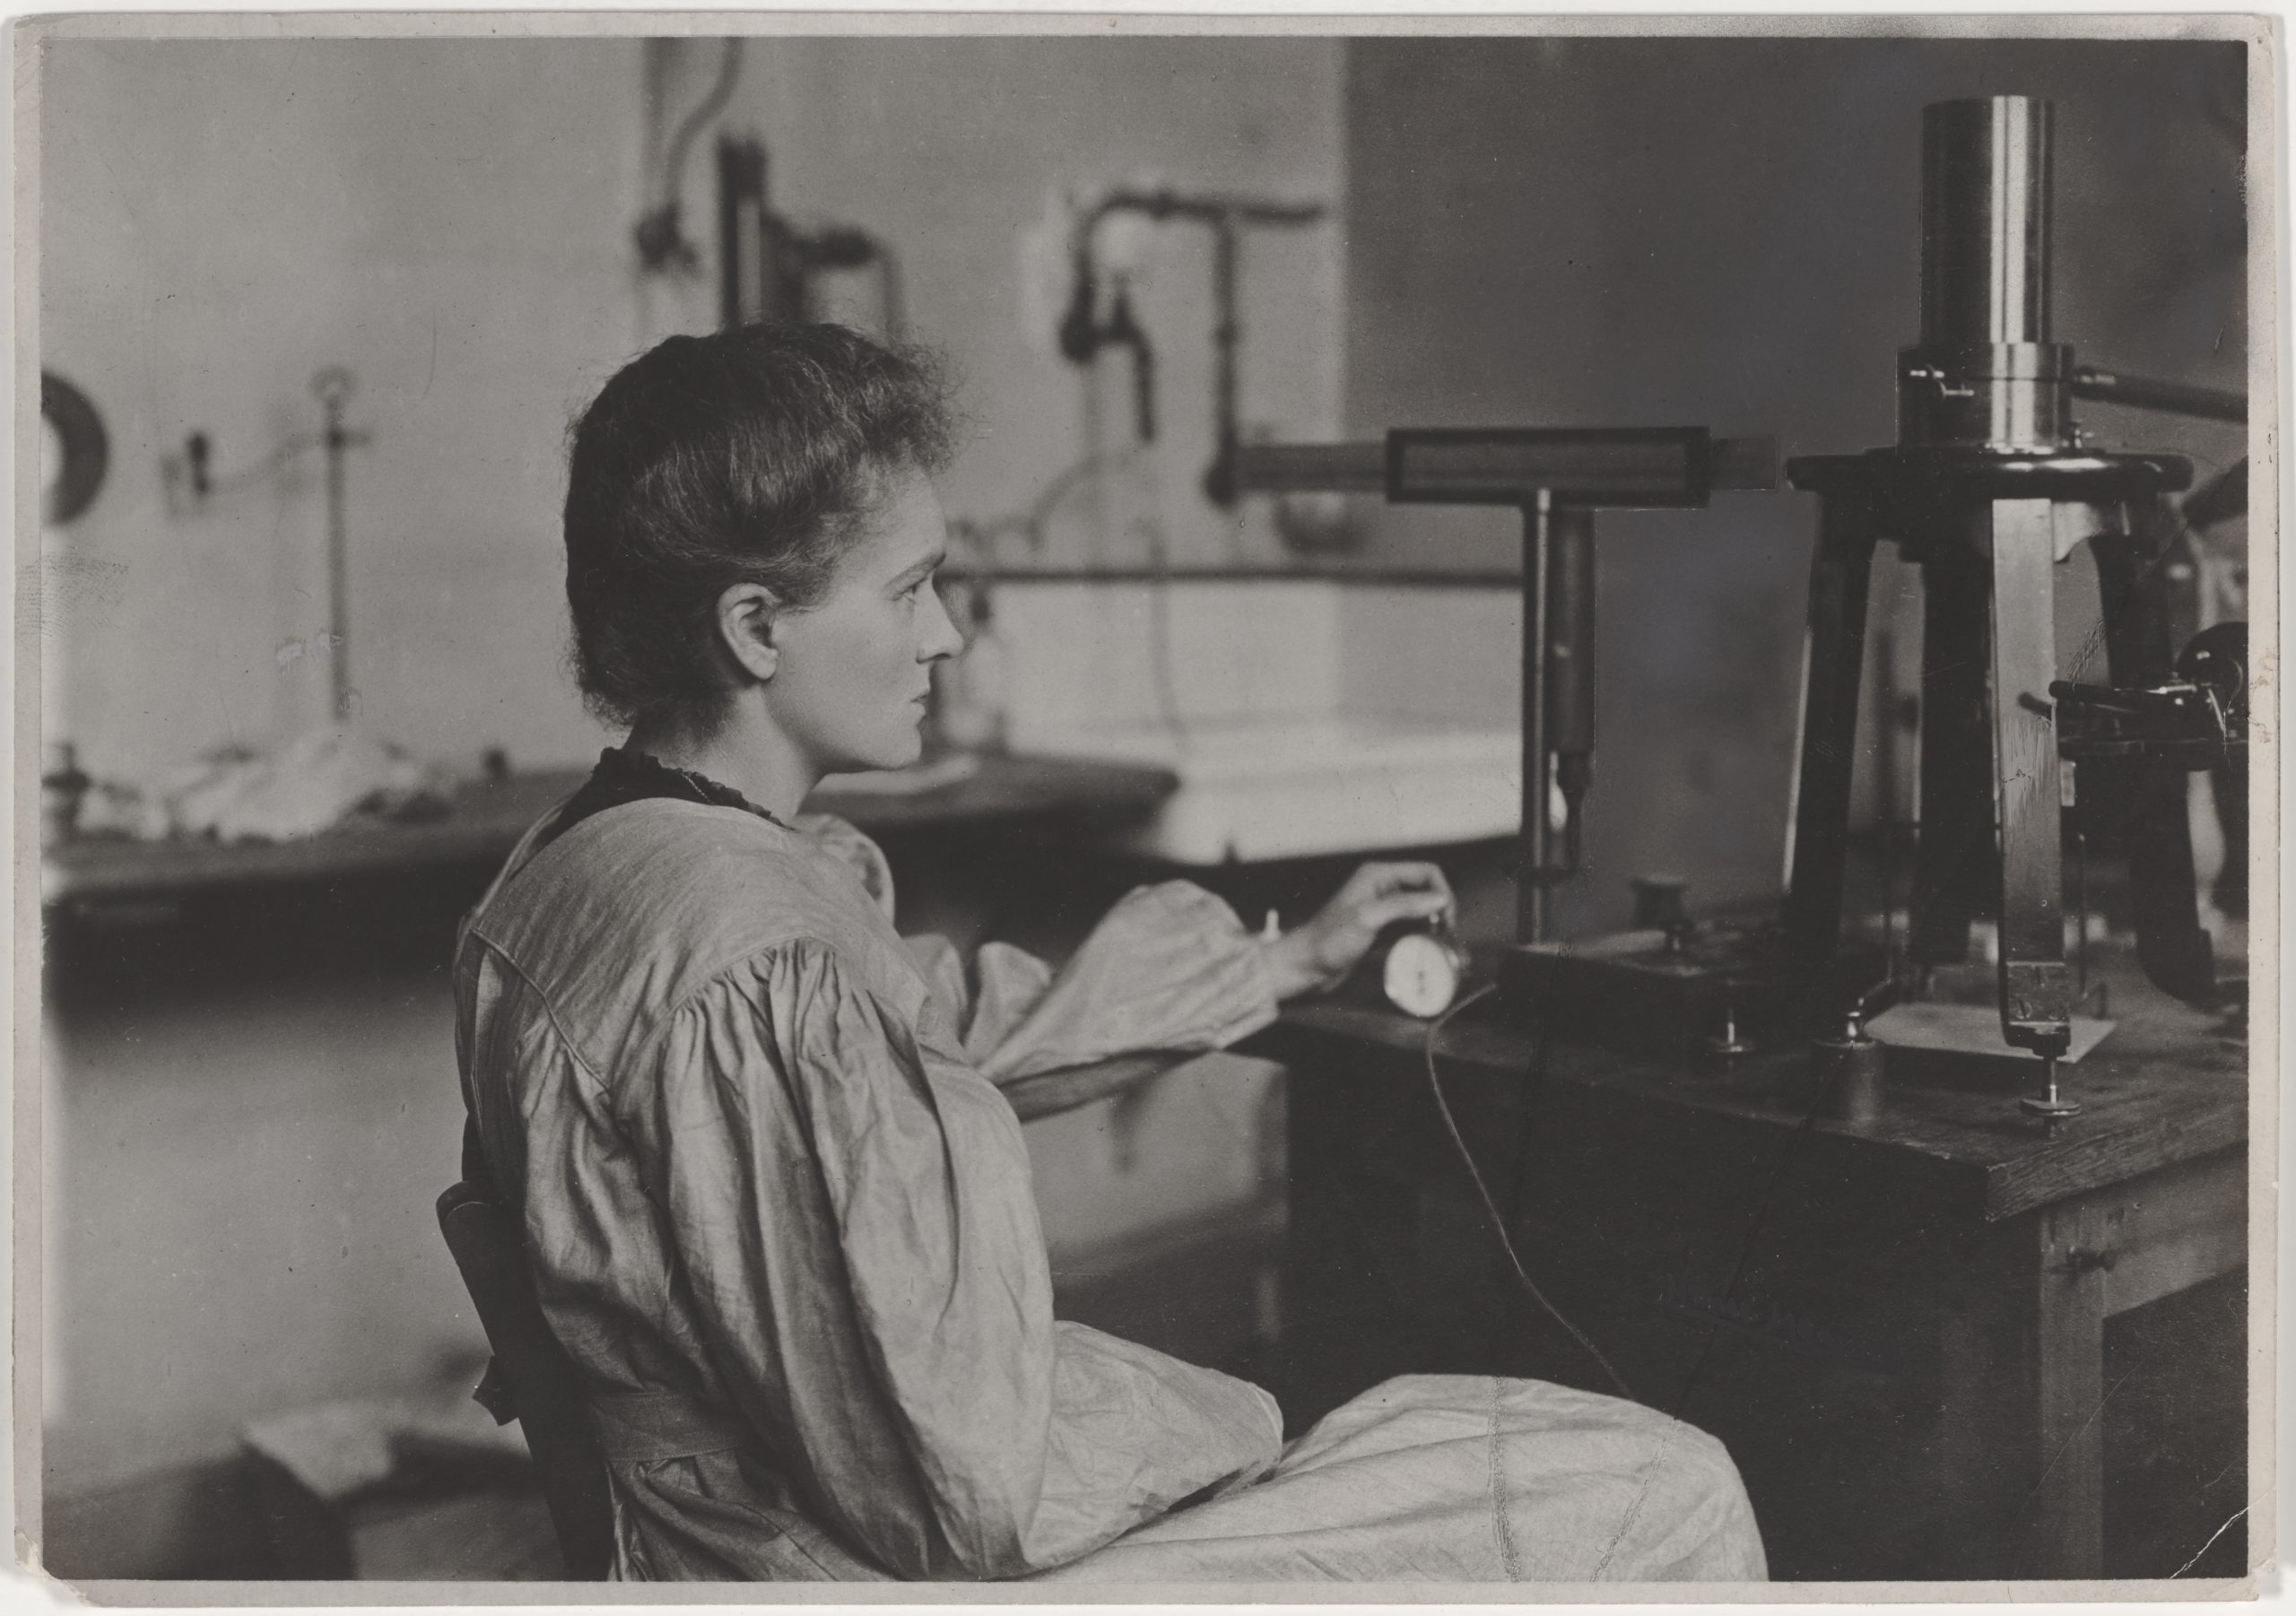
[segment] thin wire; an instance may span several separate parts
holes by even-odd
[[[1161,518],[1152,518],[1144,525],[1150,546],[1152,579],[1148,586],[1150,615],[1150,651],[1153,681],[1161,718],[1177,748],[1182,752],[1189,752],[1193,741],[1179,708],[1170,642],[1170,618],[1169,595],[1171,586],[1166,536]]]
[[[1034,554],[1043,553],[1048,543],[1047,525],[1058,508],[1081,483],[1126,457],[1125,454],[1105,455],[1088,453],[1057,474],[1033,500],[1025,510],[1009,513],[983,521],[960,519],[954,524],[981,552],[981,570],[993,574],[997,567],[995,547],[1007,534],[1018,534]]]
[[[1492,1229],[1521,1286],[1598,1364],[1622,1396],[1631,1401],[1639,1401],[1626,1381],[1588,1338],[1554,1307],[1526,1273],[1508,1234],[1505,1222],[1465,1143],[1443,1092],[1436,1063],[1437,1046],[1443,1028],[1462,1011],[1496,990],[1496,984],[1487,984],[1457,1001],[1431,1024],[1423,1044],[1423,1057],[1431,1090],[1446,1127],[1476,1190]]]
[[[1078,485],[1126,456],[1122,454],[1109,455],[1088,452],[1055,476],[1031,502],[1024,514],[1017,518],[1033,550],[1041,552],[1047,543],[1045,528],[1057,508]],[[1016,518],[1004,518],[1009,523]]]

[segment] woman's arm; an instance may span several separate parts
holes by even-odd
[[[1060,970],[1001,941],[982,943],[969,964],[944,937],[908,938],[909,951],[955,1028],[964,1056],[997,1082],[1134,1053],[1196,1051],[1222,1047],[1266,1024],[1282,1001],[1337,984],[1391,923],[1451,913],[1455,901],[1439,867],[1422,861],[1362,864],[1313,918],[1292,932],[1268,938],[1247,930],[1226,903],[1191,883],[1175,881],[1136,890],[1119,901]],[[801,823],[819,844],[850,867],[889,920],[893,911],[892,875],[882,852],[855,827],[829,816],[807,816]]]
[[[1441,871],[1431,864],[1387,863],[1362,865],[1312,919],[1292,931],[1270,938],[1246,930],[1226,903],[1190,883],[1176,882],[1137,890],[1120,901],[1057,974],[1002,944],[985,944],[975,964],[978,980],[962,1022],[965,1052],[996,1082],[1144,1050],[1186,1051],[1223,1047],[1269,1022],[1281,1001],[1335,985],[1358,962],[1384,928],[1398,921],[1449,914],[1455,903]]]

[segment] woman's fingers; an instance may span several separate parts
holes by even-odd
[[[1342,973],[1360,960],[1383,929],[1396,923],[1456,917],[1456,899],[1440,869],[1430,862],[1394,861],[1359,865],[1337,894],[1300,934],[1323,973]]]
[[[1456,898],[1441,869],[1430,862],[1400,862],[1361,865],[1347,885],[1359,902],[1391,904],[1398,900],[1410,900],[1408,906],[1391,908],[1371,923],[1377,927],[1404,918],[1428,918],[1440,914],[1456,919]]]
[[[1358,912],[1359,921],[1373,933],[1398,921],[1431,918],[1448,912],[1453,901],[1447,889],[1401,890],[1366,902]]]
[[[1450,890],[1440,868],[1428,862],[1368,863],[1359,866],[1344,888],[1352,896],[1362,898],[1382,897],[1400,891],[1433,890],[1448,895]]]

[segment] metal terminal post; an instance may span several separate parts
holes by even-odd
[[[1719,1035],[1709,1037],[1704,1043],[1709,1054],[1726,1068],[1736,1060],[1753,1052],[1755,1047],[1742,1037],[1737,1025],[1735,1003],[1725,1005],[1723,1029]]]
[[[1865,1024],[1877,1004],[1894,996],[1894,983],[1886,977],[1854,997],[1842,1011],[1842,1030],[1839,1038],[1813,1038],[1809,1047],[1814,1084],[1813,1116],[1863,1126],[1878,1121],[1887,1109],[1885,1047],[1867,1034]]]
[[[2082,1111],[2080,1102],[2060,1095],[2058,1079],[2058,1057],[2053,1054],[2041,1056],[2044,1073],[2044,1094],[2020,1099],[2020,1108],[2028,1114],[2040,1118],[2051,1133]]]

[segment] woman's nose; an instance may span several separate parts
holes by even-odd
[[[920,645],[919,660],[928,662],[942,660],[956,656],[965,648],[965,639],[949,613],[946,604],[936,590],[928,595],[933,604],[924,627],[924,635]]]

